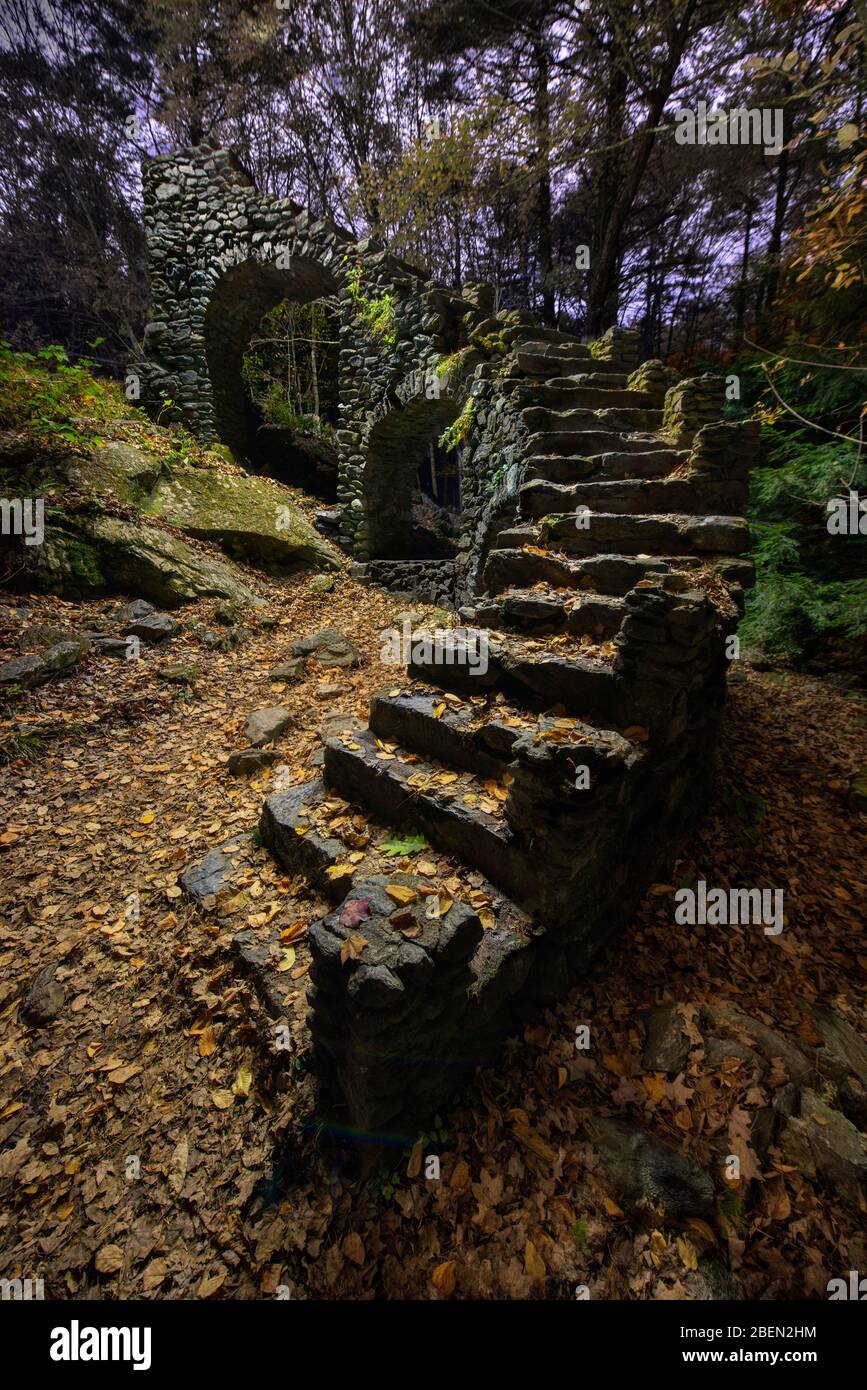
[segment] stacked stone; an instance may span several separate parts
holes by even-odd
[[[690,696],[697,695],[699,703],[713,710],[722,702],[725,684],[725,639],[734,626],[734,620],[723,618],[702,589],[688,590],[685,576],[673,574],[643,580],[624,597],[627,614],[614,641],[618,649],[614,668],[629,684],[630,715],[648,727],[656,745],[670,744],[686,733],[690,712]]]
[[[418,893],[417,881],[404,874],[391,879],[379,876],[355,883],[343,906],[313,926],[308,937],[312,955],[310,1000],[315,1045],[330,1065],[356,1125],[371,1132],[411,1121],[413,1112],[428,1115],[455,1089],[474,1054],[465,1037],[471,987],[476,981],[469,964],[484,934],[477,914],[465,904],[454,903],[442,917],[428,918],[424,907],[431,899]],[[401,894],[412,901],[401,904]]]
[[[649,406],[654,409],[662,408],[667,391],[678,381],[678,374],[674,369],[666,366],[659,359],[649,359],[639,365],[627,380],[627,389],[647,394]]]
[[[612,324],[599,339],[590,344],[590,351],[593,358],[610,363],[620,372],[631,373],[637,368],[640,354],[640,336],[639,331]]]
[[[697,474],[704,474],[715,478],[743,480],[746,489],[749,472],[757,465],[760,448],[760,424],[755,419],[737,422],[719,422],[701,427],[695,435],[688,461],[690,470]]]
[[[676,446],[683,447],[691,444],[696,434],[706,425],[714,424],[719,421],[723,403],[723,387],[721,378],[713,373],[706,373],[700,377],[686,378],[669,389],[665,395],[662,434]]]
[[[370,560],[365,567],[365,577],[378,586],[392,592],[396,592],[420,601],[442,606],[449,606],[454,602],[455,562],[450,560],[406,561]]]

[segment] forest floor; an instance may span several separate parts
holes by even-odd
[[[384,683],[377,635],[404,605],[341,574],[331,594],[315,593],[310,576],[259,587],[267,599],[240,648],[203,653],[187,633],[131,662],[88,655],[75,673],[8,703],[0,718],[0,743],[7,752],[0,793],[0,1276],[44,1277],[47,1298],[571,1298],[580,1283],[596,1298],[676,1297],[703,1252],[721,1249],[749,1298],[824,1297],[828,1279],[867,1266],[864,1216],[772,1156],[712,1218],[676,1226],[635,1225],[602,1180],[585,1129],[594,1115],[623,1114],[705,1163],[716,1138],[742,1131],[751,1111],[768,1100],[739,1068],[710,1071],[697,1055],[675,1080],[643,1072],[641,1011],[659,1002],[730,1002],[794,1038],[812,1040],[807,1011],[816,1001],[832,1006],[864,1034],[867,819],[846,806],[848,777],[865,766],[865,702],[821,679],[742,670],[730,689],[714,804],[667,884],[654,884],[630,927],[563,1002],[507,1045],[498,1063],[478,1073],[437,1124],[442,1179],[428,1182],[405,1152],[365,1181],[345,1162],[337,1140],[317,1132],[305,1016],[306,928],[325,907],[283,875],[253,835],[236,894],[205,912],[177,884],[182,871],[232,835],[254,831],[271,774],[232,780],[224,767],[251,709],[280,702],[297,716],[280,749],[296,781],[307,779],[324,717],[337,712],[366,716],[368,696]],[[293,928],[294,1044],[288,1069],[272,1045],[274,1028],[230,948],[235,931],[271,920]],[[717,884],[785,888],[787,926],[774,938],[757,927],[674,926],[672,888],[696,876]],[[359,669],[320,672],[282,690],[267,679],[294,639],[327,626],[345,631],[365,657]],[[21,992],[38,970],[54,962],[66,996],[56,1020],[38,1029],[21,1018]],[[118,603],[74,604],[28,597],[29,621],[85,628]],[[203,672],[189,693],[156,678],[161,667],[190,658]],[[460,877],[462,867],[426,850],[430,876]],[[14,655],[16,614],[6,612],[0,643]],[[574,1030],[590,1021],[595,1046],[577,1054]],[[182,610],[214,627],[213,603]]]

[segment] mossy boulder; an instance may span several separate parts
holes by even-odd
[[[288,491],[269,479],[215,470],[185,467],[173,469],[163,476],[142,510],[191,535],[217,543],[230,554],[262,565],[287,571],[302,568],[335,569],[340,565],[331,550],[294,504]]]
[[[144,505],[166,469],[164,462],[155,455],[137,446],[120,441],[107,441],[103,447],[94,449],[88,456],[74,460],[67,469],[70,482],[88,492],[110,490],[125,504],[137,507]]]
[[[139,594],[163,607],[173,607],[203,597],[218,597],[245,603],[255,598],[241,573],[230,563],[195,550],[180,538],[151,526],[104,514],[71,517],[56,525],[46,527],[45,543],[27,557],[33,566],[30,578],[36,588],[73,597],[114,592]]]

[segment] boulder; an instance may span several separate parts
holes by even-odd
[[[867,1129],[867,1044],[851,1025],[830,1009],[818,1008],[813,1011],[813,1025],[823,1044],[816,1052],[817,1065],[820,1076],[833,1082],[837,1089],[837,1103],[847,1116],[861,1129]]]
[[[29,576],[34,588],[74,597],[115,592],[139,591],[167,609],[204,597],[222,597],[248,602],[255,598],[242,573],[229,562],[196,550],[178,537],[152,526],[106,514],[86,515],[65,518],[60,525],[46,527],[45,543],[26,556]]]
[[[94,449],[86,458],[76,458],[68,467],[69,480],[78,488],[85,491],[111,491],[123,504],[140,507],[146,501],[162,475],[168,471],[168,465],[156,455],[148,452],[138,446],[121,441],[107,441],[102,447]]]
[[[246,722],[245,733],[251,746],[258,749],[274,741],[293,723],[293,715],[283,707],[269,707],[252,711]]]
[[[301,568],[332,569],[340,568],[335,555],[292,500],[292,494],[278,484],[264,478],[203,468],[177,468],[161,480],[142,510],[189,535],[217,543],[230,554],[269,567],[289,571]]]

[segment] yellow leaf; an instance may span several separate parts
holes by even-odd
[[[698,1266],[698,1259],[696,1250],[692,1243],[685,1237],[681,1236],[676,1240],[676,1247],[685,1266],[690,1270],[696,1270]]]
[[[445,702],[441,700],[435,707],[433,713],[435,718],[440,718],[446,710],[447,706]]]
[[[296,955],[294,948],[290,946],[284,950],[283,955],[276,968],[278,972],[283,972],[289,970],[295,965]]]
[[[455,1261],[446,1261],[437,1266],[432,1275],[432,1285],[447,1297],[451,1296],[455,1289],[456,1283],[455,1271],[457,1266]]]
[[[346,863],[327,867],[326,872],[328,876],[332,881],[348,876],[351,876],[354,871],[353,864]]]
[[[199,1050],[200,1056],[204,1058],[213,1054],[217,1049],[217,1044],[214,1027],[208,1025],[199,1036]]]
[[[212,1091],[211,1096],[214,1105],[219,1109],[224,1110],[230,1108],[234,1103],[235,1098],[231,1090],[223,1088],[219,1088]]]
[[[235,1095],[244,1097],[249,1096],[253,1081],[253,1076],[251,1071],[247,1066],[243,1065],[238,1068],[232,1090]]]
[[[144,812],[139,819],[139,823],[143,825],[149,825],[155,820],[156,814],[153,810],[149,810]]]
[[[547,1269],[533,1241],[528,1239],[525,1246],[524,1257],[524,1273],[535,1279],[545,1279],[547,1275]]]
[[[356,960],[359,959],[364,949],[369,943],[366,938],[357,933],[353,933],[344,941],[341,947],[341,963],[345,964],[348,959]]]
[[[400,904],[405,905],[417,901],[419,897],[419,893],[414,889],[404,885],[396,884],[389,884],[386,888],[386,892],[392,899]]]

